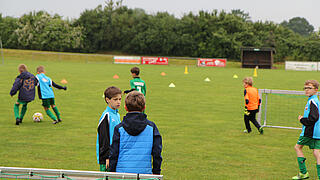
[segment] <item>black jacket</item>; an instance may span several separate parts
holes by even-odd
[[[14,95],[19,91],[18,99],[22,101],[29,102],[34,100],[35,96],[35,87],[37,83],[37,80],[34,75],[26,71],[24,72],[21,73],[21,74],[17,76],[10,92],[11,97],[12,96]]]

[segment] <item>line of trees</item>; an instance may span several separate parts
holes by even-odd
[[[155,14],[148,14],[142,9],[131,9],[122,5],[122,1],[108,0],[104,6],[100,5],[94,9],[84,11],[78,19],[70,20],[65,20],[59,15],[51,15],[43,11],[28,13],[19,18],[3,17],[0,13],[0,35],[4,48],[10,48],[72,52],[121,52],[126,54],[172,56],[207,57],[222,57],[235,60],[240,59],[240,48],[244,46],[257,47],[274,47],[276,50],[275,61],[289,60],[320,61],[320,31],[315,31],[305,18],[297,17],[279,24],[267,21],[251,22],[249,14],[239,10],[233,10],[229,12],[214,10],[212,12],[200,11],[196,14],[190,13],[178,18],[166,12],[159,12]]]

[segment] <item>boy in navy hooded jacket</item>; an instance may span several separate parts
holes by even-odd
[[[35,87],[37,83],[37,80],[34,75],[27,71],[27,67],[25,64],[19,64],[18,68],[19,73],[21,74],[17,76],[10,92],[11,97],[12,96],[16,94],[19,91],[18,99],[14,106],[14,112],[16,121],[16,125],[18,125],[23,122],[22,121],[25,114],[27,110],[27,104],[35,99]],[[22,107],[20,115],[19,114],[19,107],[22,103]]]
[[[125,100],[125,108],[128,112],[121,123],[115,127],[113,136],[113,140],[110,151],[110,171],[113,172],[129,173],[146,174],[160,174],[161,170],[162,156],[161,158],[162,144],[162,139],[156,125],[152,122],[148,120],[146,114],[142,113],[145,108],[145,99],[143,94],[137,91],[131,91],[127,96]]]

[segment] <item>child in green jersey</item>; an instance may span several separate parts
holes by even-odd
[[[133,78],[134,79],[130,80],[130,85],[131,89],[129,90],[124,91],[125,94],[126,92],[126,94],[131,92],[132,91],[136,90],[136,91],[140,92],[146,96],[146,85],[145,81],[144,81],[139,77],[140,71],[141,70],[137,67],[133,67],[131,70],[131,73]]]

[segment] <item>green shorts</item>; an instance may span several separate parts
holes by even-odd
[[[309,146],[310,149],[320,149],[320,139],[315,139],[308,137],[300,136],[297,143],[299,145],[305,145]]]
[[[26,105],[29,103],[25,101],[22,101],[18,99],[17,101],[19,104]]]
[[[55,105],[55,101],[54,98],[49,98],[47,99],[42,99],[42,106],[49,108],[51,104],[52,105]]]

